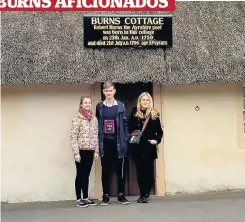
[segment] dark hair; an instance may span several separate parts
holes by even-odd
[[[111,82],[106,81],[103,85],[103,89],[106,89],[112,87],[115,89],[115,84]]]
[[[81,106],[82,105],[85,98],[87,98],[91,100],[92,103],[92,100],[90,96],[82,96],[80,100],[79,109],[80,112]]]

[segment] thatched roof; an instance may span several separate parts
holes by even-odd
[[[81,12],[2,12],[2,84],[57,83],[92,83],[108,80],[122,83],[139,81],[146,82],[151,81],[167,85],[172,84],[208,83],[215,82],[232,83],[245,82],[245,4],[241,2],[176,2],[176,10],[173,14],[173,47],[165,52],[163,49],[155,50],[149,49],[145,50],[139,49],[105,49],[95,50],[83,48],[83,21]]]

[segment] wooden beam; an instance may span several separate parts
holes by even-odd
[[[166,190],[165,171],[164,153],[164,149],[163,140],[162,141],[158,146],[158,159],[156,160],[155,185],[156,189],[155,190],[157,196],[165,196],[166,194]],[[160,113],[160,118],[162,126],[163,129],[163,88],[161,85],[157,84],[153,84],[153,94],[154,108],[156,108]]]
[[[94,192],[95,198],[100,199],[101,199],[102,194],[102,190],[101,173],[101,164],[100,157],[95,163],[95,170],[94,189],[95,190]],[[92,107],[93,105],[93,111],[95,114],[96,108],[97,103],[101,101],[101,87],[100,83],[95,83],[97,84],[93,84],[91,88],[91,95],[93,102]]]

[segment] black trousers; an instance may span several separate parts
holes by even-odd
[[[94,155],[94,151],[86,150],[81,150],[79,151],[80,153],[81,159],[80,163],[75,161],[76,167],[77,172],[76,170],[75,188],[77,200],[80,199],[81,199],[81,190],[83,194],[83,199],[89,198],[88,197],[89,178],[93,163]]]
[[[137,180],[140,192],[140,196],[142,196],[149,195],[152,188],[153,188],[154,182],[154,159],[149,157],[140,155],[135,158],[136,171],[137,175]]]
[[[111,179],[113,172],[116,172],[117,176],[117,188],[118,194],[120,193],[124,194],[125,184],[125,173],[124,158],[118,158],[117,148],[117,144],[115,140],[104,139],[103,150],[104,148],[104,155],[101,159],[102,173],[102,182],[103,192],[104,196],[106,194],[110,195],[110,185]]]

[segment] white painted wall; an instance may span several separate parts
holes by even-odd
[[[78,110],[79,102],[81,95],[90,95],[90,85],[28,85],[24,86],[11,86],[6,88],[2,88],[2,138],[1,142],[2,150],[2,201],[13,202],[40,201],[47,201],[75,199],[74,183],[75,173],[75,166],[72,153],[70,146],[70,128],[71,120]],[[91,174],[89,191],[92,196],[94,195],[94,167]]]
[[[171,194],[181,192],[200,192],[214,190],[237,189],[245,188],[245,141],[243,133],[243,127],[242,116],[243,114],[242,85],[218,85],[209,85],[175,86],[165,87],[163,92],[164,100],[163,106],[164,114],[163,116],[165,137],[164,144],[164,151],[166,175],[166,192]],[[199,111],[194,110],[196,106],[200,107]]]
[[[27,85],[25,86],[10,86],[2,89],[1,143],[2,157],[1,167],[2,179],[2,201],[13,202],[40,201],[47,201],[75,199],[74,185],[75,167],[70,146],[69,134],[71,119],[77,112],[80,96],[90,94],[90,85]],[[164,142],[164,152],[166,175],[166,185],[167,193],[186,192],[190,193],[214,190],[234,189],[245,188],[245,142],[243,133],[242,112],[243,107],[242,100],[242,85],[202,85],[200,86],[174,86],[164,87],[163,96],[163,120],[165,137]],[[95,171],[93,167],[90,180],[90,193],[93,198],[95,194]],[[197,105],[201,108],[198,112],[194,110]],[[100,187],[101,183],[96,185]]]

